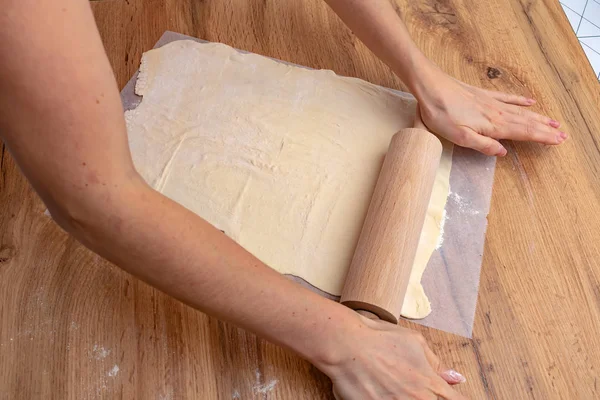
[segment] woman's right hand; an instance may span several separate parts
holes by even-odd
[[[321,368],[332,380],[334,394],[337,400],[367,400],[400,399],[434,400],[438,399],[455,400],[465,400],[466,398],[454,390],[451,386],[465,381],[464,377],[456,372],[443,367],[420,333],[386,322],[368,319],[360,316],[361,323],[345,336],[343,354],[335,364]]]

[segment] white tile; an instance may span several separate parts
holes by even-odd
[[[578,37],[589,36],[600,36],[600,27],[596,26],[589,21],[584,18],[583,20],[582,18],[579,28],[576,32],[576,33]]]
[[[590,63],[591,64],[596,76],[600,73],[600,54],[591,49],[590,47],[583,43],[582,42],[582,47],[587,56]]]
[[[589,21],[597,26],[600,26],[600,3],[599,3],[594,0],[588,0],[587,5],[583,14],[582,14],[584,18],[585,18]]]
[[[579,41],[587,45],[598,53],[600,54],[600,36],[596,36],[598,37],[592,37],[580,38]]]
[[[566,7],[563,7],[563,10],[569,21],[574,31],[576,31],[579,25],[581,18],[582,17],[570,9]]]
[[[573,11],[581,15],[582,15],[583,12],[586,4],[586,0],[562,0],[559,2],[566,6],[569,8]],[[595,0],[590,0],[593,1]]]

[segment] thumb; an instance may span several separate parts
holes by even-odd
[[[342,398],[337,392],[335,385],[334,385],[332,389],[334,397],[335,400],[343,400]]]
[[[450,385],[455,385],[466,382],[466,378],[461,374],[455,370],[446,368],[435,354],[429,347],[425,344],[424,349],[426,357],[429,363],[436,373]]]
[[[413,127],[418,129],[427,130],[428,130],[422,119],[421,113],[420,110],[420,106],[417,102],[416,108],[415,117],[413,124]]]
[[[507,154],[507,150],[503,147],[501,143],[491,138],[478,133],[469,128],[462,127],[464,139],[461,143],[456,143],[461,146],[471,148],[489,156],[504,156]]]

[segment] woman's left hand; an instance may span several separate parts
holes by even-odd
[[[504,156],[507,152],[498,140],[505,139],[523,141],[531,141],[551,145],[561,144],[567,138],[567,134],[559,130],[560,122],[523,108],[535,104],[535,100],[521,96],[481,89],[461,82],[447,75],[433,65],[422,85],[416,92],[421,118],[429,130],[460,146],[471,148],[491,156]]]

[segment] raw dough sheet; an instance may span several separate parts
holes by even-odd
[[[382,161],[392,135],[412,123],[415,101],[410,95],[379,87],[357,79],[340,77],[329,71],[309,70],[236,50],[222,44],[179,41],[144,55],[135,93],[144,97],[139,107],[126,112],[130,144],[135,165],[147,181],[155,188],[215,225],[267,264],[281,272],[299,277],[331,295],[339,295],[361,228]],[[448,215],[445,210],[453,148],[446,142],[402,314],[414,318],[424,318],[431,310],[420,280],[432,252],[446,240],[438,235]],[[462,196],[453,192],[449,199],[463,200]],[[474,217],[480,210],[469,207]]]

